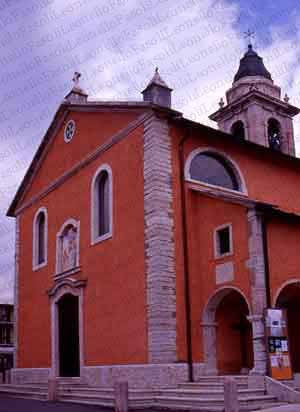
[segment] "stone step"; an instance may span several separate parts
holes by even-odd
[[[46,393],[48,389],[47,390],[47,386],[44,387],[39,385],[32,386],[28,385],[23,385],[5,384],[1,384],[0,387],[0,393],[7,391],[14,392],[14,391],[17,392],[19,391],[24,392],[35,392],[40,393],[44,392]]]
[[[185,409],[199,410],[203,411],[204,409],[208,410],[212,412],[224,410],[224,400],[213,397],[205,399],[186,398],[180,397],[161,396],[156,398],[155,406],[158,407],[172,409],[170,408],[179,409],[187,410]],[[269,405],[279,404],[274,396],[265,395],[264,396],[248,397],[243,397],[243,399],[240,399],[240,411],[253,411],[261,409],[264,407],[269,407]]]
[[[182,389],[219,389],[224,387],[224,383],[216,383],[210,382],[212,383],[202,382],[197,382],[193,383],[184,383],[178,384],[178,387]],[[237,385],[238,389],[246,389],[248,388],[248,384],[241,383],[237,382]]]
[[[114,396],[115,390],[111,388],[99,387],[90,387],[84,386],[86,387],[60,387],[59,390],[59,394],[63,395],[64,394],[77,393],[84,394],[99,395]],[[129,396],[136,396],[151,397],[160,395],[162,391],[161,390],[139,389],[130,389],[129,392]]]
[[[114,395],[99,395],[95,393],[94,394],[68,393],[70,394],[63,393],[65,394],[59,394],[58,400],[62,402],[69,402],[86,404],[106,406],[107,407],[114,407]],[[153,397],[129,396],[129,409],[136,408],[134,409],[141,408],[149,408],[153,407],[154,403]]]
[[[8,389],[0,388],[0,393],[1,395],[5,395],[6,397],[23,398],[28,399],[43,400],[47,400],[47,392],[37,391],[33,391],[18,389],[14,389],[12,390]]]
[[[248,383],[248,380],[249,376],[247,375],[214,375],[216,376],[210,375],[204,375],[198,377],[195,382],[204,382],[202,381],[209,382],[219,382],[223,383],[225,378],[229,376],[233,378],[237,381],[245,383]]]
[[[142,397],[135,394],[130,394],[129,399],[129,406],[132,408],[144,408],[153,406],[153,400],[155,407],[181,409],[199,409],[208,408],[212,411],[224,408],[224,399],[221,393],[218,397],[213,394],[205,394],[208,395],[204,397],[182,396],[178,396],[172,393],[172,396],[164,391],[164,395],[152,397]],[[65,402],[85,403],[113,407],[114,403],[114,398],[113,393],[100,394],[95,391],[88,394],[86,393],[64,392],[59,394],[59,400]],[[277,404],[275,397],[262,394],[249,396],[249,393],[243,393],[239,398],[242,410],[252,410],[259,409],[263,406]]]
[[[129,391],[129,396],[141,396],[145,397],[164,396],[175,396],[190,397],[205,398],[215,396],[220,398],[224,398],[224,392],[223,387],[220,387],[216,389],[194,389],[196,388],[190,389],[174,388],[158,390],[134,389]],[[59,393],[61,396],[70,394],[74,393],[83,395],[110,396],[114,397],[114,389],[109,388],[87,387],[70,387],[68,388],[64,387],[59,388]],[[264,389],[239,389],[239,396],[257,396],[264,395]]]
[[[220,399],[224,399],[224,392],[223,388],[221,389],[206,390],[200,389],[202,390],[194,389],[166,389],[161,391],[161,395],[166,396],[191,397],[191,398],[204,399],[213,397]],[[237,392],[239,392],[239,398],[241,399],[245,397],[254,397],[266,395],[264,389],[241,389]]]

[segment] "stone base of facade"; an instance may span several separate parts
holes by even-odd
[[[47,383],[50,375],[50,368],[19,368],[15,369],[11,369],[11,382],[14,384],[35,383],[33,384]]]
[[[173,364],[154,364],[132,365],[119,365],[105,366],[83,367],[82,370],[82,380],[87,384],[91,386],[112,387],[116,381],[128,381],[129,388],[150,388],[176,386],[179,383],[188,382],[188,369],[186,363],[175,363]]]
[[[128,365],[87,366],[81,367],[81,383],[91,386],[112,387],[116,381],[128,381],[129,388],[149,388],[168,387],[175,386],[180,383],[188,382],[188,367],[186,363],[174,363],[170,364],[150,364]],[[12,369],[12,382],[16,384],[33,383],[47,383],[51,373],[51,368],[19,368],[17,369]],[[194,379],[196,380],[200,377],[210,374],[206,369],[204,363],[194,363]]]
[[[193,372],[194,380],[196,381],[201,377],[209,375],[217,375],[217,371],[215,371],[215,373],[210,372],[212,371],[207,370],[206,365],[203,363],[193,363]]]

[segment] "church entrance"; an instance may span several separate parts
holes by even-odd
[[[58,343],[59,355],[59,376],[64,377],[75,377],[80,376],[80,362],[79,339],[79,297],[71,294],[64,294],[57,303],[58,309],[58,325],[59,339]]]
[[[221,374],[233,374],[248,373],[253,366],[252,333],[252,327],[247,318],[249,314],[247,304],[241,295],[237,291],[232,291],[221,301],[216,311],[217,335],[217,361],[218,369]]]
[[[300,331],[299,327],[300,311],[300,283],[293,283],[284,287],[277,298],[276,307],[282,309],[287,309],[288,332],[289,336],[290,352],[292,369],[294,373],[300,373]]]
[[[237,290],[233,288],[223,288],[211,297],[204,311],[203,320],[204,358],[206,366],[206,373],[211,374],[248,374],[253,367],[253,352],[252,329],[251,323],[247,319],[249,312],[248,304],[242,294]]]

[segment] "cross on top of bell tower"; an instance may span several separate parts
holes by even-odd
[[[253,40],[255,36],[255,32],[250,30],[249,28],[245,33],[244,31],[244,38],[248,39],[248,46],[251,46],[252,48],[252,38]]]

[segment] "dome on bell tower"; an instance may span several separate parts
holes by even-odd
[[[248,50],[245,54],[240,61],[240,65],[237,73],[234,78],[234,83],[242,78],[250,76],[258,76],[263,77],[267,79],[272,80],[271,74],[266,68],[261,57],[254,51],[252,46],[250,43],[248,46]]]

